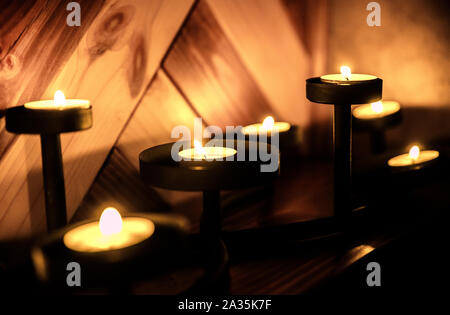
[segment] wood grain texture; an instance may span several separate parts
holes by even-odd
[[[138,172],[130,163],[118,149],[114,149],[106,160],[102,169],[87,193],[75,215],[72,218],[72,222],[88,219],[98,219],[104,208],[111,206],[117,208],[122,215],[131,212],[162,212],[169,211],[169,206],[161,198],[158,193],[145,185],[140,179]],[[130,194],[133,198],[129,198]]]
[[[208,125],[227,126],[245,125],[254,122],[257,117],[262,117],[266,114],[275,112],[255,82],[232,43],[221,28],[208,5],[205,1],[199,1],[193,12],[173,46],[164,62],[163,66],[169,76],[184,93],[201,117],[205,120]]]
[[[266,0],[262,1],[254,0],[240,1],[218,0],[208,0],[207,4],[222,30],[233,46],[251,76],[271,106],[276,119],[295,123],[302,127],[309,123],[309,109],[305,96],[304,81],[310,74],[310,57],[302,41],[303,37],[298,36],[285,11],[282,2],[277,0]],[[265,116],[258,116],[257,111],[252,118],[256,121],[262,121]]]
[[[171,133],[173,128],[181,125],[190,128],[192,135],[194,120],[197,116],[183,97],[177,90],[163,70],[159,70],[154,79],[142,98],[136,110],[131,117],[117,141],[116,146],[135,168],[139,170],[139,155],[141,151],[153,146],[178,140],[177,138],[172,138]]]
[[[193,123],[197,115],[169,79],[164,71],[160,70],[155,77],[123,131],[118,140],[116,146],[133,167],[134,170],[139,171],[139,153],[150,147],[165,143],[179,140],[170,137],[173,128],[180,125],[185,126],[190,129],[193,136]],[[173,191],[160,189],[156,189],[168,204],[174,205],[192,198],[200,196],[198,193]]]
[[[80,3],[83,7],[82,13],[84,17],[83,25],[78,28],[60,27],[66,24],[66,15],[65,6],[62,1],[38,1],[32,7],[26,2],[18,8],[17,2],[13,2],[10,7],[6,8],[5,14],[12,13],[1,20],[2,32],[8,32],[8,36],[3,37],[2,48],[3,53],[0,70],[0,107],[4,108],[35,99],[39,99],[62,66],[69,58],[102,6],[102,1],[94,3],[86,0]],[[38,137],[32,136],[21,137],[7,133],[4,129],[4,119],[2,119],[0,137],[0,238],[11,237],[16,233],[28,215],[28,207],[36,200],[39,187],[43,185],[40,174],[40,147]],[[39,207],[32,227],[28,221],[28,230],[33,229],[40,230],[45,218],[40,218],[43,214],[43,208]],[[21,27],[14,27],[7,21],[16,21]],[[40,199],[43,205],[43,195]]]
[[[276,112],[284,112],[287,120],[298,123],[309,117],[299,112],[308,107],[301,87],[310,72],[311,50],[303,47],[302,38],[308,33],[306,27],[300,35],[292,22],[300,23],[287,14],[289,7],[284,8],[284,3],[277,1],[202,1],[198,2],[164,61],[163,68],[158,74],[138,106],[117,142],[116,146],[138,171],[138,156],[141,151],[149,147],[174,140],[169,137],[173,127],[180,124],[192,128],[193,118],[197,116],[204,118],[205,124],[216,124],[220,126],[252,123],[261,120],[265,115],[270,114],[280,117]],[[157,189],[162,198],[177,211],[189,217],[193,223],[193,230],[196,231],[201,208],[200,194]],[[283,222],[286,216],[294,221],[328,215],[321,212],[322,208],[306,209],[298,213],[293,209],[284,209],[284,203],[279,203],[284,210],[274,220]],[[245,204],[231,216],[236,218],[261,205]],[[323,0],[316,9],[312,2],[308,5],[317,12],[324,12]],[[260,219],[244,223],[237,227],[254,227]],[[287,204],[290,204],[291,196],[280,196],[287,199]],[[226,227],[229,219],[223,220]],[[230,196],[237,196],[234,191]]]
[[[5,3],[0,21],[0,71],[0,109],[21,104],[27,101],[40,99],[48,86],[63,65],[69,58],[102,6],[104,1],[80,1],[81,11],[83,22],[80,27],[67,27],[66,22],[66,3],[62,1],[36,1],[35,3],[15,1]],[[0,158],[16,138],[4,131],[4,119],[0,119]]]
[[[68,214],[70,218],[86,193],[145,89],[191,6],[191,1],[174,1],[130,1],[108,2],[103,6],[86,33],[82,37],[76,49],[67,53],[71,57],[63,64],[56,67],[59,71],[44,90],[41,98],[51,98],[56,89],[62,89],[68,97],[90,99],[93,105],[94,127],[88,131],[62,135],[62,141]],[[40,176],[40,152],[38,139],[32,136],[19,136],[12,146],[1,159],[0,164],[1,173],[0,178],[0,238],[7,238],[45,230],[44,206],[42,180]],[[60,27],[62,17],[65,25],[66,10],[62,14],[58,12],[52,21],[44,25],[43,32],[51,31],[42,36],[51,42],[52,30]],[[29,47],[25,47],[29,54],[37,52]],[[63,50],[55,41],[54,46]],[[38,65],[47,65],[39,60]],[[59,51],[55,48],[54,54],[58,55]]]

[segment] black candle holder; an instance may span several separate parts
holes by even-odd
[[[278,172],[262,172],[260,167],[264,164],[259,157],[258,144],[240,140],[235,140],[224,143],[220,140],[217,145],[234,148],[239,152],[241,146],[245,151],[245,161],[235,160],[213,161],[184,161],[178,162],[174,161],[171,155],[171,150],[174,143],[170,143],[153,147],[141,152],[139,157],[140,163],[140,174],[144,181],[149,185],[172,190],[193,191],[203,191],[203,209],[200,227],[200,232],[205,240],[215,240],[220,239],[221,226],[220,203],[220,190],[234,190],[266,185],[271,182],[278,176]],[[270,151],[274,149],[279,159],[278,150],[267,145]],[[250,156],[257,156],[256,161],[250,161]],[[186,142],[186,146],[190,148],[190,143]]]
[[[365,131],[369,133],[372,153],[376,154],[380,154],[386,151],[386,143],[385,130],[396,126],[400,124],[402,120],[402,113],[400,108],[399,110],[392,114],[385,116],[375,118],[367,119],[362,119],[352,116],[352,121],[355,131]]]
[[[377,101],[382,98],[382,80],[378,78],[365,81],[347,82],[338,83],[322,81],[319,77],[306,79],[306,95],[307,99],[313,102],[334,105],[333,135],[334,151],[334,213],[336,217],[345,218],[349,216],[352,211],[351,190],[351,165],[352,123],[351,104],[363,104]]]
[[[30,109],[23,106],[18,106],[6,109],[6,129],[10,132],[20,134],[39,134],[41,138],[41,144],[42,164],[44,183],[47,224],[47,229],[49,232],[66,225],[67,221],[63,165],[60,140],[60,133],[71,132],[89,129],[92,125],[92,107],[84,108],[72,108],[60,110]]]
[[[134,279],[141,279],[178,265],[180,261],[190,260],[186,256],[188,245],[186,237],[188,224],[186,220],[178,216],[164,214],[128,213],[125,217],[143,218],[152,221],[154,225],[154,233],[149,237],[136,244],[122,248],[95,252],[83,252],[70,249],[63,242],[64,235],[75,228],[97,221],[87,220],[70,225],[52,232],[37,241],[32,250],[32,261],[39,284],[51,292],[57,290],[67,290],[78,289],[68,287],[65,281],[68,273],[66,267],[69,262],[76,262],[81,266],[82,284],[81,289],[107,288],[113,291],[128,293],[129,286]]]

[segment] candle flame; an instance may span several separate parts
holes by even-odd
[[[63,92],[59,90],[57,90],[54,95],[54,105],[57,106],[62,106],[66,105],[66,100],[65,96]]]
[[[420,150],[418,146],[416,145],[414,145],[414,147],[413,145],[409,151],[409,157],[414,160],[416,160],[418,157],[420,153]]]
[[[104,209],[101,215],[99,222],[99,226],[101,233],[105,236],[109,236],[111,235],[120,233],[122,229],[122,218],[119,212],[116,208],[111,207],[107,207],[109,208]]]
[[[343,77],[347,80],[349,80],[351,77],[351,71],[350,67],[346,66],[341,66],[340,70]]]
[[[195,150],[199,152],[202,155],[206,157],[207,152],[206,151],[203,147],[201,142],[197,140],[194,139],[194,146]]]
[[[376,113],[381,113],[383,110],[383,103],[381,101],[377,101],[379,102],[371,103],[372,110]]]
[[[267,116],[264,120],[262,126],[265,130],[268,130],[273,129],[274,125],[275,122],[273,117],[271,116]]]

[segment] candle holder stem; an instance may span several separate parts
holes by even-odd
[[[333,138],[334,146],[334,212],[336,217],[344,218],[350,215],[352,210],[351,201],[351,149],[352,139],[351,130],[352,126],[351,121],[351,104],[336,104],[334,107]]]
[[[370,137],[371,147],[372,153],[377,154],[379,154],[385,152],[386,148],[386,140],[384,130],[375,129],[370,132]]]
[[[44,186],[47,223],[47,229],[49,232],[59,228],[65,226],[67,222],[65,192],[63,166],[60,139],[60,134],[41,134],[41,146]]]
[[[221,229],[221,220],[220,197],[220,191],[216,190],[209,191],[203,191],[203,211],[200,224],[200,232],[204,239],[209,242],[214,240],[220,239]]]

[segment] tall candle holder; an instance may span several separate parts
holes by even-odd
[[[41,143],[42,165],[44,182],[47,229],[49,232],[64,226],[67,222],[63,164],[61,149],[60,137],[60,133],[79,131],[91,128],[92,124],[92,106],[47,109],[41,108],[37,109],[33,108],[28,108],[22,105],[6,109],[6,129],[10,132],[18,134],[36,134],[40,135]]]
[[[361,104],[373,102],[380,100],[382,96],[382,80],[372,76],[368,76],[362,80],[348,80],[342,79],[337,81],[327,80],[317,77],[311,78],[306,80],[306,95],[307,99],[313,102],[334,105],[333,135],[334,151],[334,213],[336,217],[345,218],[349,216],[352,211],[351,190],[351,181],[352,177],[351,170],[352,121],[351,104]]]

